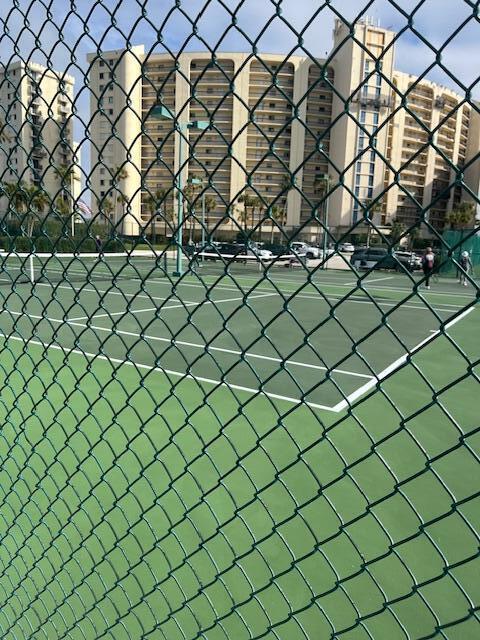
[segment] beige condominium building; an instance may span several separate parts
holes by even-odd
[[[222,227],[225,214],[241,217],[241,196],[248,193],[283,211],[285,226],[315,237],[328,205],[330,225],[340,234],[362,220],[364,202],[377,201],[376,223],[384,225],[397,218],[411,225],[422,211],[431,224],[441,228],[446,214],[457,203],[479,193],[480,117],[463,96],[435,83],[394,70],[395,33],[366,20],[356,25],[353,39],[347,26],[337,19],[334,30],[334,47],[328,61],[306,57],[267,54],[215,53],[183,53],[174,59],[170,54],[146,54],[143,46],[90,55],[92,170],[91,186],[106,214],[121,224],[122,233],[135,235],[152,220],[153,208],[149,195],[162,190],[167,192],[162,210],[174,218],[178,207],[174,192],[181,161],[182,186],[192,177],[203,182],[205,192],[214,196],[217,206],[208,210],[207,222]],[[153,118],[150,109],[160,103],[174,115],[174,120]],[[265,215],[267,209],[257,206],[249,225]],[[210,120],[212,127],[201,131],[190,124]]]
[[[0,68],[0,126],[2,126],[2,143],[0,147],[0,179],[2,183],[17,183],[21,181],[27,186],[34,185],[44,190],[53,201],[60,197],[67,198],[59,172],[66,167],[73,167],[70,176],[71,184],[66,185],[68,190],[78,183],[78,168],[74,168],[75,150],[72,134],[72,104],[74,93],[74,77],[52,70],[32,62],[16,61]]]

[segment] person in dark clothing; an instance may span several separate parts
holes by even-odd
[[[103,244],[101,239],[99,235],[96,235],[95,240],[96,250],[100,257],[103,256]]]
[[[434,254],[431,247],[427,247],[424,254],[422,258],[422,267],[425,277],[425,285],[427,289],[430,289],[430,279],[434,270],[435,258]]]

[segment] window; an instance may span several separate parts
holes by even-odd
[[[105,175],[105,168],[100,168],[99,173],[103,175],[104,173]]]
[[[104,186],[105,182],[105,180],[103,179],[100,180],[100,185],[103,186]]]
[[[369,186],[372,187],[373,187],[374,181],[374,176],[372,175],[370,175],[368,181]]]
[[[113,109],[109,109],[108,112],[109,110],[109,115],[113,115]]]
[[[366,112],[365,110],[361,110],[360,115],[360,122],[361,124],[365,124],[366,120]]]
[[[104,60],[100,60],[99,62],[99,66],[101,67],[105,66],[105,64]]]
[[[105,191],[101,191],[100,194],[101,197],[104,197],[105,195]]]
[[[106,85],[100,84],[99,87],[99,91],[103,91],[104,90],[104,86]]]
[[[99,75],[99,79],[104,79],[104,73],[100,73]]]
[[[108,99],[108,103],[111,104],[113,103],[113,97],[109,97]]]
[[[275,108],[276,107],[276,103],[272,102],[274,103],[270,102],[272,103],[269,103],[269,107],[271,108]]]

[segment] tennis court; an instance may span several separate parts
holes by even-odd
[[[41,633],[61,637],[243,638],[267,636],[284,638],[329,637],[334,630],[345,638],[427,636],[436,628],[458,623],[459,638],[474,638],[476,620],[469,617],[477,583],[469,561],[477,555],[472,486],[477,486],[476,411],[471,399],[478,382],[479,346],[475,305],[477,290],[439,281],[428,291],[417,285],[419,276],[375,272],[358,277],[351,272],[289,270],[274,266],[261,273],[242,265],[200,264],[196,272],[171,281],[162,263],[148,257],[105,259],[54,258],[34,284],[21,277],[27,267],[4,267],[0,288],[2,348],[1,456],[8,461],[1,473],[10,491],[4,498],[2,544],[13,559],[1,571],[10,588],[3,607],[4,637]]]

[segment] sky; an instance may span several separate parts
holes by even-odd
[[[76,105],[78,113],[74,128],[74,137],[82,143],[82,167],[88,172],[89,143],[85,138],[83,122],[89,121],[89,93],[85,83],[86,55],[92,51],[123,48],[129,44],[145,44],[148,51],[153,46],[155,51],[176,53],[181,50],[253,51],[325,57],[332,47],[332,30],[335,17],[340,17],[349,22],[367,16],[377,19],[381,26],[398,32],[395,68],[420,76],[428,69],[427,77],[463,94],[468,90],[475,99],[480,99],[479,59],[480,55],[479,1],[470,0],[279,0],[16,0],[15,7],[8,1],[0,4],[0,62],[4,64],[17,57],[49,65],[58,70],[67,70],[76,80]]]

